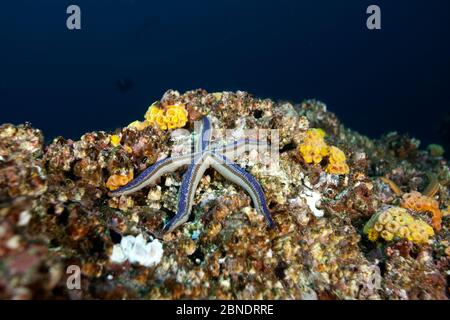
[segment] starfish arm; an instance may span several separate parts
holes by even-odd
[[[211,166],[228,180],[240,186],[246,190],[250,196],[258,213],[263,214],[267,219],[269,227],[273,227],[274,225],[265,198],[263,190],[260,184],[253,176],[237,165],[232,162],[224,156],[216,153],[212,154]]]
[[[226,145],[212,149],[213,152],[217,152],[224,155],[227,158],[232,159],[236,159],[245,152],[251,151],[252,150],[265,151],[269,150],[270,146],[266,141],[260,141],[256,139],[243,138],[238,140],[237,140]]]
[[[158,178],[167,173],[172,172],[176,170],[180,167],[188,164],[191,162],[194,155],[189,154],[184,156],[167,158],[158,161],[151,166],[145,170],[136,178],[124,186],[109,193],[113,197],[130,194],[139,190],[147,186],[155,183]]]
[[[198,136],[195,147],[195,151],[198,152],[204,152],[209,145],[211,138],[212,135],[211,122],[208,116],[204,116],[201,121],[200,123],[200,127],[195,129],[195,130],[198,134]]]
[[[183,176],[183,178],[179,193],[178,200],[177,214],[165,225],[163,229],[163,233],[170,232],[188,220],[192,207],[194,199],[195,192],[198,185],[203,175],[206,170],[210,165],[210,158],[208,154],[204,154],[198,161],[194,161]]]

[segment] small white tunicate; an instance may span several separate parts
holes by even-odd
[[[124,253],[120,245],[117,244],[113,246],[113,248],[112,253],[110,257],[111,261],[115,263],[122,263],[126,261],[127,260],[127,256]]]
[[[136,237],[130,235],[123,237],[120,244],[114,245],[112,253],[110,259],[115,263],[121,263],[127,260],[134,264],[139,264],[148,267],[153,266],[159,263],[161,259],[163,254],[163,250],[162,243],[157,239],[147,243],[142,234],[140,234]]]
[[[24,226],[28,224],[31,218],[31,215],[29,211],[27,210],[21,212],[19,217],[18,226]]]

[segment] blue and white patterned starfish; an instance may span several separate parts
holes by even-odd
[[[230,160],[230,157],[234,159],[238,157],[243,153],[252,149],[267,147],[267,143],[252,139],[242,139],[229,144],[218,147],[214,147],[211,143],[212,132],[210,119],[206,115],[201,122],[199,134],[195,140],[193,153],[181,156],[171,157],[158,161],[144,171],[135,179],[130,182],[126,185],[110,193],[113,197],[132,193],[141,189],[149,185],[154,185],[159,177],[167,173],[175,171],[181,166],[188,165],[188,169],[183,176],[182,182],[178,198],[178,205],[176,215],[163,227],[163,233],[170,232],[188,220],[192,207],[196,189],[205,171],[211,166],[227,179],[245,189],[251,197],[257,212],[264,215],[268,222],[269,227],[273,227],[273,221],[270,215],[265,198],[264,193],[258,181],[250,174]]]

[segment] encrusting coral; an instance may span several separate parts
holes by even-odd
[[[329,146],[325,141],[325,131],[317,128],[306,130],[304,141],[299,145],[298,149],[304,161],[307,163],[320,164],[325,158],[329,161],[326,167],[326,173],[337,174],[349,174],[349,168],[346,162],[346,157],[343,151],[334,146]]]
[[[304,161],[307,163],[319,164],[329,153],[329,147],[326,143],[324,139],[325,133],[322,129],[318,129],[314,128],[315,129],[308,129],[305,135],[303,142],[299,145],[298,149]]]
[[[349,168],[346,162],[346,157],[343,151],[332,145],[329,149],[329,155],[328,162],[329,162],[326,168],[326,172],[334,174],[348,174],[350,169]]]
[[[120,145],[121,137],[118,135],[112,135],[110,139],[111,139],[110,142],[112,146],[116,147]]]
[[[391,241],[395,239],[405,239],[417,244],[428,243],[429,239],[434,236],[433,228],[423,221],[417,219],[410,215],[406,209],[398,207],[388,207],[376,214],[369,220],[364,228],[364,232],[368,237],[370,241],[376,241],[380,238],[386,241]]]
[[[177,105],[171,105],[160,108],[155,105],[150,106],[145,116],[146,121],[152,125],[156,125],[159,129],[163,130],[179,128],[183,127],[186,125],[188,117],[188,113],[183,105]]]
[[[132,180],[134,176],[133,171],[130,171],[126,174],[117,174],[111,175],[108,179],[106,183],[106,186],[112,191],[117,189],[125,185]]]
[[[133,128],[139,131],[143,130],[151,125],[155,126],[161,130],[165,130],[172,129],[181,128],[185,126],[188,120],[188,112],[183,104],[178,104],[168,105],[161,107],[158,106],[158,102],[156,102],[150,106],[145,114],[145,121],[140,121],[138,120],[133,122],[128,125],[129,128]]]
[[[401,206],[416,212],[427,212],[432,214],[431,220],[432,219],[431,223],[435,230],[439,231],[441,228],[442,214],[439,207],[439,202],[418,192],[414,191],[403,195],[401,203]]]
[[[212,93],[200,89],[182,93],[170,89],[148,109],[147,118],[111,132],[94,131],[86,133],[76,140],[59,137],[45,145],[42,132],[27,125],[0,125],[0,299],[400,299],[445,299],[449,298],[450,246],[450,217],[444,214],[439,218],[438,210],[446,211],[450,202],[450,171],[446,159],[419,148],[417,140],[393,132],[374,141],[345,127],[323,102],[312,100],[297,104],[255,98],[243,91]],[[173,231],[162,234],[163,226],[174,217],[185,170],[169,170],[156,182],[133,193],[112,198],[107,195],[159,161],[186,154],[185,142],[194,137],[194,122],[202,119],[209,114],[214,128],[233,129],[235,142],[249,129],[275,130],[279,138],[279,157],[267,157],[266,151],[256,150],[242,153],[235,165],[252,175],[261,185],[274,225],[273,229],[268,228],[246,191],[226,179],[214,170],[205,170],[192,197],[193,204],[190,218]],[[69,266],[79,266],[81,273],[81,290],[69,290],[66,286]],[[276,141],[271,135],[269,143],[274,146]]]

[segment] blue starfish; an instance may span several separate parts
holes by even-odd
[[[268,222],[269,227],[273,227],[273,221],[270,215],[262,188],[256,179],[250,174],[230,160],[229,158],[237,158],[243,153],[252,149],[263,147],[267,147],[267,143],[252,139],[241,139],[232,143],[222,146],[216,146],[212,145],[211,140],[212,133],[210,120],[206,115],[202,120],[200,125],[199,134],[195,140],[194,149],[193,153],[181,156],[171,157],[158,161],[144,171],[135,179],[130,182],[126,185],[110,193],[113,197],[132,193],[141,189],[149,185],[154,185],[159,177],[167,173],[175,171],[181,166],[188,165],[188,169],[183,176],[182,182],[178,198],[178,205],[176,215],[163,227],[163,233],[172,231],[188,220],[192,207],[196,189],[206,169],[212,167],[227,179],[245,189],[251,197],[257,212],[264,215]]]

